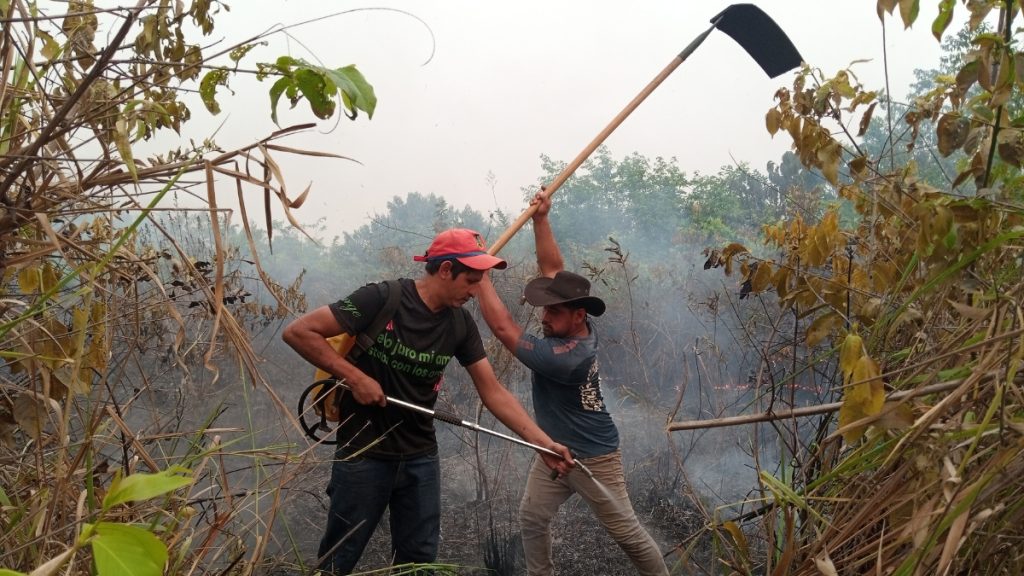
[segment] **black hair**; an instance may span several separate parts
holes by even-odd
[[[452,264],[451,271],[453,279],[458,277],[462,273],[473,269],[454,258],[444,258],[442,259],[432,260],[427,262],[425,266],[425,270],[429,275],[433,275],[437,273],[442,263],[449,260]]]
[[[579,310],[581,309],[586,311],[586,306],[579,302],[563,302],[558,304],[553,305],[551,306],[558,307],[563,307],[571,311]]]

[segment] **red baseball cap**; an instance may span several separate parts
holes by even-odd
[[[507,267],[507,262],[486,252],[486,245],[482,237],[477,231],[461,228],[455,228],[439,233],[435,238],[423,256],[414,256],[413,260],[419,262],[430,262],[449,259],[454,259],[475,270],[487,270],[492,268],[503,269]]]

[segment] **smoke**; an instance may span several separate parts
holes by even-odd
[[[665,550],[676,545],[703,524],[693,504],[729,517],[756,506],[759,470],[776,475],[792,474],[788,455],[808,438],[811,421],[667,433],[668,421],[714,418],[815,401],[822,395],[789,389],[784,382],[794,374],[793,351],[773,339],[793,326],[768,326],[766,313],[778,306],[769,299],[738,299],[739,279],[703,268],[702,245],[677,243],[667,247],[639,241],[609,241],[589,249],[565,239],[566,267],[590,276],[594,293],[607,301],[608,312],[592,321],[601,339],[602,388],[606,403],[619,429],[629,495],[639,516]],[[515,530],[518,503],[533,454],[529,449],[439,422],[436,426],[443,464],[444,558],[480,566],[485,547],[502,544],[486,536]],[[309,446],[264,389],[253,388],[230,358],[222,358],[220,383],[214,387],[198,356],[186,368],[169,361],[139,403],[132,425],[154,431],[194,429],[213,414],[225,440],[297,454]],[[300,474],[287,484],[267,552],[272,557],[309,561],[315,554],[325,514],[324,488],[329,477],[331,448],[319,446],[305,455]],[[265,359],[264,374],[286,409],[293,410],[302,389],[311,382],[313,370],[280,341],[275,323],[258,332],[252,347]],[[535,331],[534,310],[520,303],[521,288],[533,274],[530,241],[509,245],[509,269],[493,276],[498,290],[520,323]],[[491,429],[506,431],[481,405],[466,371],[450,365],[438,406]],[[242,455],[223,458],[228,484],[211,477],[204,478],[212,498],[224,498],[229,491],[251,494],[275,482],[273,470]],[[499,379],[529,409],[529,373],[488,334],[484,322],[477,320]],[[599,542],[603,532],[585,506],[569,503],[557,526],[581,536],[560,544],[562,552],[583,542]],[[348,292],[338,284],[352,281],[318,271],[306,288],[335,300]],[[629,563],[614,546],[589,551],[604,573],[616,573],[615,562],[625,562],[621,573],[631,573]],[[367,552],[366,566],[387,564],[386,526]],[[241,527],[255,519],[248,511],[237,519]],[[361,274],[373,268],[364,262]]]

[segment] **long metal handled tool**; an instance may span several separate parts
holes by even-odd
[[[712,26],[699,35],[662,70],[552,181],[545,186],[544,195],[551,196],[568,179],[605,140],[655,89],[699,47],[713,30],[719,29],[735,40],[757,63],[768,76],[773,78],[800,65],[802,58],[785,33],[767,14],[752,4],[735,4],[729,6],[710,20]],[[532,205],[522,213],[490,247],[489,254],[496,254],[532,216],[538,205]]]
[[[542,452],[562,459],[562,455],[552,450],[526,441],[516,437],[485,428],[474,422],[463,420],[457,415],[443,410],[431,409],[398,399],[386,396],[387,402],[412,411],[427,415],[434,419],[480,432]],[[317,381],[312,386],[322,385],[326,388],[336,385],[347,389],[348,387],[343,381],[331,379]],[[590,478],[594,479],[593,473],[577,460],[575,465]],[[300,420],[302,415],[300,406]]]
[[[387,401],[401,407],[428,415],[437,420],[483,433],[549,454],[558,458],[563,458],[560,454],[552,450],[526,441],[516,437],[485,428],[474,422],[463,420],[457,415],[443,410],[430,409],[398,399],[387,397]],[[576,465],[589,477],[593,479],[593,473],[577,460]]]

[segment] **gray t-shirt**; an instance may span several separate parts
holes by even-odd
[[[617,429],[605,406],[601,390],[597,354],[597,336],[588,321],[589,336],[582,338],[541,338],[524,333],[516,345],[515,356],[532,371],[532,391],[534,411],[538,425],[556,441],[565,445],[579,458],[590,458],[607,454],[617,450],[619,439]]]

